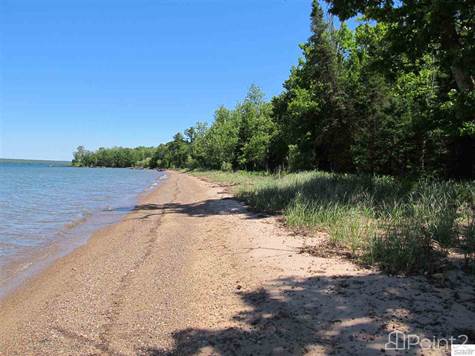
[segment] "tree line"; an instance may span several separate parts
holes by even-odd
[[[117,168],[136,167],[149,168],[151,160],[156,151],[156,147],[146,147],[128,148],[120,147],[104,148],[102,147],[95,151],[89,151],[83,146],[79,146],[74,153],[72,162],[73,166],[96,167],[112,167]]]
[[[319,170],[392,175],[405,177],[418,176],[435,176],[445,178],[473,178],[475,170],[475,104],[474,83],[475,58],[474,7],[470,0],[420,0],[395,2],[384,0],[327,0],[330,13],[338,16],[342,23],[337,30],[326,17],[318,1],[313,0],[311,16],[311,37],[301,46],[302,54],[297,65],[291,68],[289,78],[284,82],[282,93],[267,102],[259,88],[253,85],[245,98],[233,108],[218,107],[212,124],[199,123],[174,136],[172,141],[153,148],[102,148],[92,153],[82,149],[75,152],[73,163],[77,165],[124,167],[129,166],[220,169],[225,170]],[[345,25],[344,21],[357,15],[362,17],[353,31]]]

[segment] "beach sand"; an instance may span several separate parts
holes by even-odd
[[[109,354],[113,355],[210,354],[381,354],[390,332],[397,330],[424,336],[448,337],[466,333],[475,343],[475,296],[473,279],[454,269],[436,281],[420,277],[387,276],[374,269],[361,268],[341,256],[315,257],[301,252],[302,246],[319,244],[319,236],[301,236],[282,227],[278,217],[269,217],[249,212],[243,204],[231,198],[223,187],[182,173],[167,172],[168,178],[117,224],[106,227],[94,234],[88,242],[25,283],[0,302],[0,355],[60,355]],[[425,354],[445,354],[448,349],[423,350]]]

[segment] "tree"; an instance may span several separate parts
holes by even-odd
[[[239,118],[233,111],[229,110],[224,107],[219,107],[215,113],[215,120],[210,128],[203,137],[203,150],[206,158],[205,167],[209,168],[218,169],[222,168],[227,169],[231,168],[232,163],[235,159],[235,152],[238,141],[239,123]]]
[[[429,49],[436,52],[442,66],[448,69],[456,83],[458,91],[465,91],[472,90],[474,86],[475,57],[474,24],[475,7],[472,0],[447,1],[443,0],[405,0],[396,2],[385,0],[325,0],[330,6],[330,11],[339,16],[342,21],[362,13],[367,19],[389,24],[389,30],[385,39],[391,43],[392,52],[406,54],[414,59],[423,57]]]
[[[350,151],[351,143],[351,126],[352,104],[344,86],[345,73],[343,69],[344,55],[341,50],[338,36],[324,19],[323,11],[316,0],[312,2],[311,25],[312,34],[308,41],[302,45],[303,57],[299,62],[298,66],[293,68],[289,78],[284,84],[284,93],[273,101],[273,111],[277,124],[284,133],[280,137],[280,142],[286,142],[287,147],[292,146],[292,166],[297,169],[316,168],[330,170],[343,171],[352,169],[352,163]]]
[[[475,68],[475,36],[474,25],[475,7],[472,0],[449,1],[445,0],[405,0],[396,2],[385,0],[326,0],[330,5],[330,11],[344,20],[361,13],[368,20],[384,24],[387,29],[381,43],[388,43],[385,54],[381,59],[384,65],[380,67],[387,75],[392,75],[394,81],[398,80],[397,76],[412,72],[417,76],[419,71],[425,68],[421,63],[428,62],[428,56],[435,71],[430,82],[437,87],[436,99],[431,104],[432,118],[437,127],[437,137],[444,139],[448,153],[445,157],[448,161],[445,165],[448,176],[463,177],[473,177],[475,168],[475,114],[474,74]],[[419,140],[423,145],[416,148],[421,151],[425,151],[425,140]]]
[[[85,157],[87,156],[87,152],[84,146],[78,146],[78,147],[74,153],[73,154],[73,158],[74,156],[72,163],[75,166],[80,166],[84,164]]]
[[[270,143],[275,132],[275,126],[271,116],[271,106],[264,101],[264,93],[255,85],[251,85],[247,95],[243,102],[237,105],[235,111],[239,118],[239,128],[238,141],[236,147],[234,166],[237,168],[255,170],[268,168],[268,160]]]

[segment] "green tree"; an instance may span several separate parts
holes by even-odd
[[[431,120],[435,128],[431,132],[431,140],[443,139],[446,149],[440,150],[441,145],[436,142],[434,150],[447,151],[446,162],[439,161],[437,166],[444,165],[448,175],[460,177],[473,177],[475,164],[474,156],[475,146],[475,117],[474,113],[475,103],[474,85],[475,57],[475,38],[474,23],[475,7],[472,0],[447,1],[443,0],[407,0],[395,2],[384,0],[326,0],[330,5],[330,11],[344,20],[361,13],[368,20],[375,21],[386,26],[386,30],[380,44],[386,44],[384,54],[380,59],[380,70],[400,82],[399,76],[412,73],[422,78],[429,58],[433,69],[431,83],[437,88],[436,97],[430,105]],[[427,151],[427,139],[418,138],[421,144],[416,150]],[[427,119],[427,109],[423,116]],[[421,113],[414,113],[413,118]]]
[[[352,139],[351,135],[352,123],[352,103],[345,89],[345,72],[344,68],[345,54],[342,50],[344,46],[340,42],[345,36],[339,36],[324,19],[323,11],[316,0],[312,2],[311,24],[312,35],[306,43],[302,45],[303,57],[299,62],[298,66],[293,68],[289,78],[284,84],[284,92],[273,101],[273,114],[281,132],[279,146],[284,141],[288,147],[292,145],[292,164],[296,169],[309,168],[316,168],[339,171],[352,170],[352,162],[350,150]]]
[[[271,117],[271,108],[270,104],[265,102],[263,93],[257,86],[252,85],[249,90],[247,95],[243,102],[237,105],[235,112],[240,119],[236,121],[239,125],[238,141],[236,147],[234,166],[237,168],[255,170],[268,168],[269,147],[275,131],[275,125]]]

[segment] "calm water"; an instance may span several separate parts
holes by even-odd
[[[59,250],[64,251],[83,242],[96,228],[118,221],[122,215],[132,208],[141,193],[158,184],[162,174],[156,171],[148,170],[93,168],[52,167],[45,163],[32,164],[0,162],[0,289],[3,282],[12,279],[12,274],[29,269],[33,264],[37,252],[58,243],[62,246]],[[19,261],[23,263],[13,268],[7,267]]]

